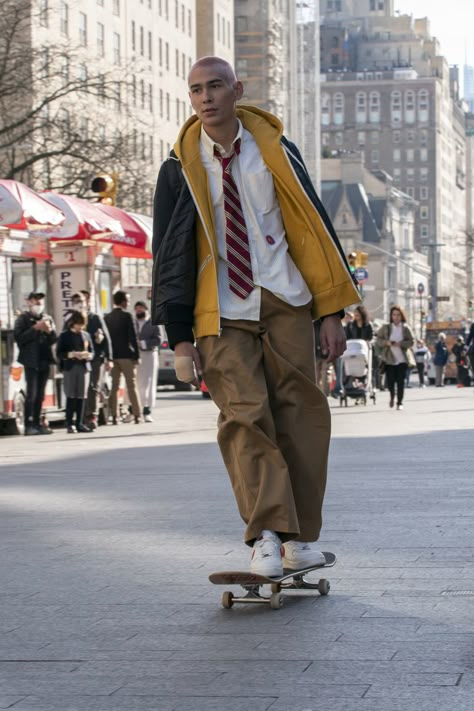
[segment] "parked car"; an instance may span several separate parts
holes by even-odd
[[[169,347],[167,335],[164,326],[159,326],[160,332],[161,344],[159,350],[159,365],[158,386],[173,386],[176,391],[191,391],[193,388],[192,384],[179,381],[176,376],[174,364],[174,353]]]

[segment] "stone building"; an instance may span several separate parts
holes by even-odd
[[[368,254],[368,280],[361,285],[362,299],[373,319],[380,320],[385,319],[392,304],[399,304],[405,309],[409,322],[419,331],[420,305],[416,295],[417,284],[422,283],[426,291],[428,287],[430,268],[426,257],[416,251],[414,241],[416,201],[394,185],[390,176],[382,171],[369,171],[364,165],[363,153],[357,151],[321,161],[323,178],[321,192],[323,202],[331,218],[345,252],[362,251]]]
[[[457,83],[429,30],[427,20],[414,21],[409,16],[391,17],[385,4],[380,16],[371,17],[369,10],[363,18],[339,21],[339,32],[334,35],[334,44],[341,39],[341,30],[345,29],[350,47],[346,54],[346,65],[338,68],[331,58],[331,47],[322,55],[321,114],[323,156],[339,150],[362,150],[369,170],[381,169],[392,175],[394,186],[416,200],[415,247],[428,256],[432,269],[429,289],[432,318],[461,318],[465,312],[466,274],[463,265],[465,242],[466,206],[466,154],[463,107],[456,89]],[[330,44],[331,31],[338,23],[332,15],[326,38]]]

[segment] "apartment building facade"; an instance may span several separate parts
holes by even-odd
[[[390,17],[383,7],[380,17],[371,18],[369,12],[362,18],[336,23],[333,16],[323,30],[321,108],[323,156],[339,151],[363,151],[369,170],[381,169],[390,174],[396,187],[416,200],[415,247],[429,258],[432,271],[429,289],[432,318],[460,318],[465,313],[467,281],[464,267],[466,211],[466,154],[464,112],[445,58],[438,54],[439,46],[430,36],[428,23],[405,16]],[[340,53],[341,41],[345,39],[346,53]]]

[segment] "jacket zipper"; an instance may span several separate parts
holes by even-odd
[[[214,259],[217,272],[217,261],[214,254],[213,244],[206,226],[200,207],[193,190],[186,175],[183,170],[183,175],[185,179],[187,184],[195,206],[201,220],[206,236],[210,249],[211,254],[207,256]],[[221,321],[220,316],[220,306],[219,299],[218,284],[216,284],[217,294],[218,316],[219,327],[218,328],[218,335],[220,338],[222,331],[220,324]],[[205,265],[206,264],[202,265],[199,273],[201,272]]]

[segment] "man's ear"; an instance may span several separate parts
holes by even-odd
[[[244,89],[243,83],[239,80],[235,81],[234,90],[236,100],[240,100],[242,97]]]

